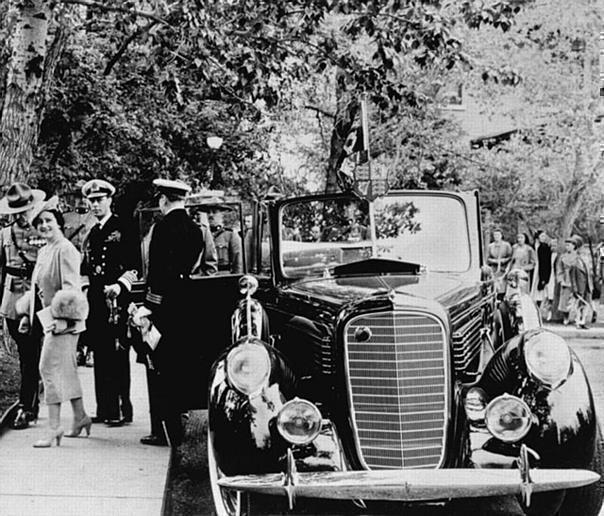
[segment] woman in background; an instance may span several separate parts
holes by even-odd
[[[534,249],[529,245],[527,235],[523,233],[519,233],[517,236],[517,243],[514,244],[512,248],[512,257],[509,270],[512,270],[517,268],[526,271],[529,276],[529,287],[532,283],[533,273],[536,263],[536,255]]]

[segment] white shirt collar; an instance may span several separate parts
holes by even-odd
[[[185,210],[185,206],[180,206],[180,205],[178,206],[174,206],[167,210],[164,215],[165,216],[169,213],[176,210],[181,209]]]
[[[102,219],[98,220],[99,227],[101,230],[112,215],[113,215],[111,211],[109,210],[108,212]]]

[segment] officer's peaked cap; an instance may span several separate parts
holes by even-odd
[[[107,181],[100,179],[94,179],[85,183],[82,188],[82,195],[86,198],[91,198],[103,196],[112,196],[116,190],[114,186]]]
[[[191,187],[185,183],[179,180],[161,179],[156,179],[152,182],[157,188],[160,193],[176,195],[184,197],[191,191]]]

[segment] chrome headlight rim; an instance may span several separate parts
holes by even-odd
[[[315,404],[307,400],[297,397],[284,403],[276,417],[276,428],[283,439],[292,445],[304,446],[314,441],[320,433],[322,428],[322,416],[320,411]],[[299,437],[287,432],[285,428],[286,421],[284,419],[289,411],[295,407],[305,408],[307,411],[312,412],[314,419],[313,430],[303,437]]]
[[[519,397],[505,393],[491,400],[486,407],[485,412],[485,424],[487,429],[492,436],[505,443],[515,443],[523,439],[529,432],[531,428],[533,420],[533,415],[527,403]],[[526,414],[526,424],[522,427],[520,431],[510,435],[506,435],[494,429],[491,418],[491,413],[500,404],[510,402],[516,403]]]
[[[564,338],[548,330],[541,329],[539,330],[525,334],[523,339],[522,352],[524,361],[527,371],[532,378],[548,388],[553,390],[565,383],[572,372],[572,357],[570,348]],[[538,351],[544,352],[548,354],[559,353],[559,359],[564,361],[559,367],[555,374],[551,371],[547,374],[543,369],[543,364],[538,364]]]
[[[226,377],[229,384],[236,390],[242,394],[251,398],[260,394],[264,388],[268,386],[269,381],[272,369],[270,356],[267,347],[268,345],[259,339],[255,338],[244,337],[228,352],[225,360]],[[258,377],[251,385],[245,383],[236,370],[237,365],[242,365],[242,362],[237,362],[237,359],[241,359],[241,355],[247,352],[252,354],[256,360],[254,370]]]

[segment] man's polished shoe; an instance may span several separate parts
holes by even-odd
[[[98,416],[93,416],[90,418],[92,423],[102,423],[106,421],[106,418],[105,418]]]
[[[107,426],[112,427],[120,427],[124,425],[126,421],[125,422],[125,418],[120,418],[116,419],[106,419],[104,422]]]
[[[11,428],[16,429],[24,429],[28,428],[30,422],[34,422],[37,421],[37,415],[34,414],[21,408],[20,407],[15,418],[11,425]]]
[[[149,435],[142,437],[140,440],[141,444],[149,445],[154,446],[168,446],[167,440],[163,438],[153,435]]]

